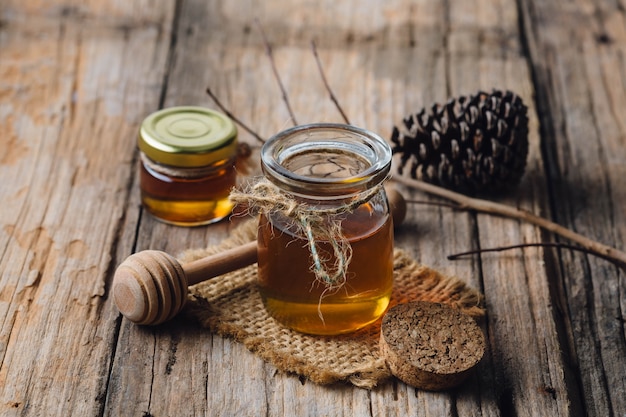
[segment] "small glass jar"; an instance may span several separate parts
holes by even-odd
[[[315,272],[317,267],[341,268],[332,240],[323,236],[309,236],[300,223],[307,219],[293,217],[279,209],[260,214],[258,234],[258,264],[259,288],[265,308],[270,315],[286,326],[304,333],[328,335],[352,332],[377,320],[385,311],[390,301],[393,278],[393,227],[386,195],[382,185],[390,170],[391,150],[388,144],[379,136],[360,128],[338,124],[312,124],[289,129],[267,140],[261,151],[262,168],[266,178],[283,194],[294,200],[307,216],[319,219],[332,231],[332,223],[340,226],[339,244],[348,243],[348,250],[339,256],[348,263],[342,277],[336,282],[323,282]]]
[[[138,139],[141,159],[140,170],[140,184],[142,205],[156,218],[167,223],[184,226],[198,226],[218,221],[229,215],[233,206],[228,198],[230,191],[236,184],[237,131],[233,122],[223,114],[205,108],[193,106],[166,108],[149,115],[142,123]]]

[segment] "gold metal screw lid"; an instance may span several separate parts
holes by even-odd
[[[237,129],[233,122],[226,116],[218,112],[206,108],[195,106],[179,106],[161,110],[151,114],[143,122],[140,129],[138,141],[138,147],[144,154],[155,162],[178,167],[201,167],[235,156],[237,149]]]

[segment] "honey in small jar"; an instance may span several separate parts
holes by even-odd
[[[236,184],[237,131],[233,122],[223,114],[205,108],[194,106],[165,108],[148,116],[141,125],[138,141],[141,159],[140,172],[141,201],[146,210],[158,219],[167,223],[184,226],[196,226],[216,222],[229,215],[233,206],[228,197],[231,190]]]
[[[262,168],[268,182],[278,195],[264,197],[277,201],[275,209],[261,211],[258,234],[258,284],[264,305],[269,314],[284,325],[304,333],[330,335],[352,332],[375,321],[385,312],[391,297],[393,278],[393,227],[387,199],[382,184],[389,174],[392,152],[384,140],[371,132],[351,126],[335,124],[314,124],[292,128],[273,137],[264,144],[261,154]]]

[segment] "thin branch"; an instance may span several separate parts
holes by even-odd
[[[612,262],[616,262],[614,258],[603,255],[599,253],[590,251],[587,249],[580,246],[554,242],[546,242],[542,243],[527,243],[498,247],[481,249],[466,251],[446,256],[448,260],[456,260],[460,257],[488,252],[497,252],[528,247],[552,247],[562,249],[566,249],[578,251],[596,256]]]
[[[340,105],[329,84],[326,78],[320,58],[319,58],[315,41],[311,41],[311,48],[317,64],[319,72],[325,87],[330,96],[330,98],[339,112],[343,118],[346,124],[351,124],[347,116]]]
[[[212,99],[220,109],[224,113],[236,123],[258,140],[262,143],[265,143],[265,140],[259,135],[236,117],[235,117],[233,113],[223,106],[223,105],[217,97],[211,90],[208,86],[206,92]]]
[[[274,76],[278,84],[281,91],[283,100],[286,106],[293,124],[296,126],[298,125],[290,104],[286,90],[284,87],[277,69],[275,62],[271,45],[268,40],[266,36],[262,26],[258,20],[255,21],[260,31],[266,50],[268,56],[270,61]]]
[[[479,212],[497,215],[516,219],[528,222],[567,239],[578,244],[589,252],[605,259],[611,260],[613,263],[626,270],[626,253],[615,248],[603,244],[581,235],[567,228],[527,211],[502,204],[471,197],[427,183],[402,176],[394,176],[392,180],[415,189],[453,201],[460,205],[460,208],[466,208]]]

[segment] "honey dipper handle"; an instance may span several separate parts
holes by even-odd
[[[193,285],[217,276],[239,269],[257,262],[257,240],[245,244],[186,264],[183,267],[189,285]]]

